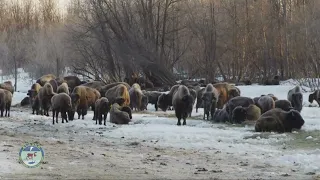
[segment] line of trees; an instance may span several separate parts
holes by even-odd
[[[172,71],[186,72],[190,78],[205,78],[209,81],[215,81],[219,76],[225,81],[239,82],[243,80],[260,81],[279,75],[282,79],[307,77],[318,78],[319,74],[320,23],[319,0],[274,0],[270,1],[258,0],[102,0],[70,0],[67,9],[60,9],[56,0],[0,0],[0,55],[3,69],[12,70],[7,73],[14,73],[18,67],[22,67],[35,78],[47,73],[53,73],[60,76],[67,66],[75,73],[94,79],[98,79],[107,82],[118,81],[129,78],[138,73],[142,74],[156,84],[173,84],[175,79]]]

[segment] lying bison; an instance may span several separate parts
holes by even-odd
[[[263,114],[261,116],[257,121],[255,125],[255,131],[258,132],[277,132],[281,133],[286,132],[292,132],[293,129],[299,129],[303,126],[305,121],[304,120],[298,111],[294,110],[286,111],[281,110],[283,109],[276,108],[270,110]]]

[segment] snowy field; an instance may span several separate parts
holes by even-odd
[[[78,179],[82,178],[127,179],[320,179],[320,109],[315,102],[309,107],[308,97],[309,93],[304,93],[304,106],[302,112],[305,123],[301,131],[281,134],[273,133],[256,133],[253,126],[245,125],[215,124],[202,120],[203,110],[192,113],[192,118],[187,119],[187,126],[176,126],[177,121],[173,111],[164,112],[160,111],[155,112],[153,105],[149,105],[147,111],[133,114],[133,122],[128,125],[116,125],[109,123],[105,126],[97,125],[91,120],[93,115],[91,110],[84,120],[77,120],[62,124],[60,118],[58,124],[52,126],[52,118],[32,115],[30,109],[20,108],[13,108],[11,118],[0,118],[0,163],[0,178],[11,178],[18,179],[27,177],[41,179],[54,178],[63,179],[67,178]],[[28,169],[18,163],[18,151],[25,141],[39,142],[45,150],[45,163],[35,169]],[[255,97],[264,94],[272,93],[280,99],[286,99],[288,90],[295,86],[287,84],[276,86],[239,86],[242,96]],[[13,95],[16,103],[21,101],[29,87],[30,81],[25,80],[17,87],[21,87],[20,92]]]

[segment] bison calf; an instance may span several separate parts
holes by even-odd
[[[106,122],[107,116],[109,112],[111,107],[110,107],[111,105],[109,101],[106,97],[102,97],[96,101],[95,104],[95,116],[96,123],[97,125],[99,119],[99,125],[103,124],[102,123],[102,115],[104,120],[104,125],[106,125]]]

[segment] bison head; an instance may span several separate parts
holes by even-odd
[[[166,112],[166,111],[168,108],[170,104],[170,102],[169,104],[170,98],[168,94],[162,94],[158,97],[158,101],[157,104],[160,109],[165,112]]]
[[[233,110],[232,115],[232,123],[239,123],[239,124],[245,121],[247,113],[246,109],[241,106],[238,106]]]
[[[315,95],[314,94],[310,94],[308,100],[311,104],[314,100],[315,98]]]
[[[296,110],[290,110],[287,114],[284,124],[286,131],[291,132],[293,128],[294,129],[301,129],[301,128],[304,124],[305,122],[300,113]]]

